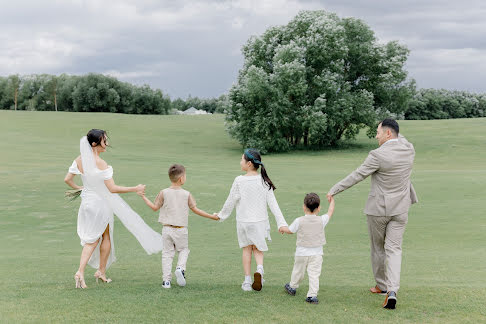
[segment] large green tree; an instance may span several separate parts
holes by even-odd
[[[363,21],[353,18],[340,18],[335,14],[322,11],[302,11],[286,25],[268,29],[262,36],[250,38],[243,47],[244,65],[240,71],[237,82],[230,91],[226,122],[228,130],[242,145],[256,147],[264,152],[284,151],[301,146],[312,148],[335,145],[343,138],[354,138],[361,128],[369,127],[369,136],[373,134],[378,119],[386,115],[403,113],[414,90],[413,82],[406,82],[407,74],[404,67],[409,50],[396,42],[382,44],[378,42],[373,32]]]

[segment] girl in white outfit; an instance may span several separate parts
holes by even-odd
[[[283,216],[274,195],[275,187],[268,176],[258,151],[253,149],[246,149],[243,154],[240,162],[241,170],[247,173],[236,177],[234,181],[229,195],[222,209],[218,215],[221,222],[230,216],[236,204],[237,231],[239,246],[243,249],[242,260],[245,275],[245,279],[242,285],[243,291],[261,290],[263,279],[263,252],[268,250],[266,239],[271,241],[270,232],[270,227],[267,209],[267,205],[274,215],[280,232],[284,232],[289,228]],[[253,252],[257,266],[257,270],[254,274],[254,279],[252,284],[250,273],[251,269],[251,258]],[[261,165],[261,176],[258,170]]]

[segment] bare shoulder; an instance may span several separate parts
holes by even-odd
[[[97,158],[96,161],[96,165],[98,169],[103,170],[104,170],[108,168],[108,164],[102,159],[101,158]]]

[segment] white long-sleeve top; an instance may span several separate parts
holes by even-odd
[[[255,222],[268,221],[268,217],[267,204],[275,218],[278,228],[288,225],[284,218],[276,200],[273,190],[268,187],[263,181],[260,174],[255,176],[239,176],[235,178],[229,195],[222,209],[218,214],[221,222],[230,216],[236,204],[236,218],[237,222]]]

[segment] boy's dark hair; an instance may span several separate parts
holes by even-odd
[[[398,136],[399,132],[399,125],[395,120],[387,118],[388,119],[384,119],[381,123],[381,127],[383,128],[385,127],[389,129],[390,129],[395,136]]]
[[[307,193],[304,199],[304,203],[307,208],[312,212],[320,206],[320,197],[315,193]]]
[[[176,182],[185,172],[185,167],[182,165],[178,164],[174,164],[172,165],[171,165],[168,171],[169,179],[170,177],[171,182]]]

